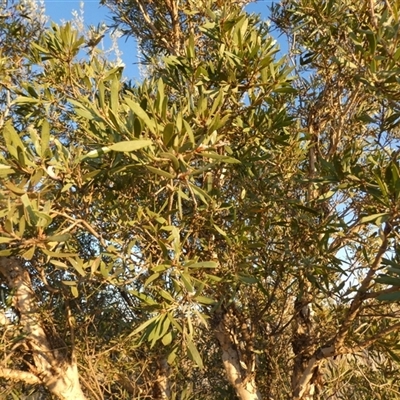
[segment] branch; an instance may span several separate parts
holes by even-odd
[[[375,292],[370,292],[365,294],[364,298],[367,299],[374,299],[381,295],[400,291],[398,287],[392,287],[387,289],[386,289]]]
[[[65,213],[56,211],[52,211],[53,214],[61,216],[74,222],[73,223],[73,224],[67,228],[62,231],[61,233],[66,233],[73,229],[73,228],[77,226],[81,228],[82,229],[86,228],[85,229],[96,238],[98,239],[101,245],[105,248],[107,248],[107,245],[101,235],[97,233],[95,229],[86,221],[82,219],[76,219]],[[120,254],[116,252],[112,252],[110,253],[118,254]]]
[[[351,234],[355,234],[359,232],[362,228],[364,226],[357,221],[355,224],[350,227],[345,236],[339,236],[331,243],[329,247],[329,251],[338,250],[342,245],[351,240],[353,239],[348,236]]]
[[[72,357],[73,361],[60,360],[54,353],[50,342],[43,327],[43,322],[31,279],[28,269],[24,265],[23,261],[15,257],[0,257],[0,274],[4,275],[8,286],[14,293],[13,298],[13,305],[20,315],[20,325],[25,337],[25,342],[29,349],[34,362],[34,369],[31,370],[36,372],[36,376],[31,373],[0,368],[0,376],[21,380],[22,376],[31,382],[44,384],[48,390],[63,400],[69,399],[84,400],[86,399],[81,389],[79,381],[79,376],[76,363]]]
[[[316,368],[320,365],[323,360],[329,358],[334,357],[340,355],[353,354],[361,351],[366,348],[358,345],[351,347],[342,347],[338,350],[335,345],[331,345],[327,346],[318,348],[309,361],[306,369],[305,370],[299,383],[299,392],[298,396],[293,400],[301,400],[304,393],[307,388],[308,383],[312,378]]]
[[[350,118],[351,109],[354,109],[358,99],[358,96],[360,92],[361,84],[359,83],[355,89],[351,94],[348,100],[344,106],[344,110],[342,112],[340,102],[339,104],[339,108],[341,112],[340,114],[338,123],[336,125],[338,129],[333,129],[334,131],[333,133],[330,147],[327,153],[328,156],[333,156],[337,149],[337,147],[340,142],[342,135],[342,130],[345,126],[345,119],[346,117]]]
[[[327,346],[329,347],[320,348],[317,350],[308,362],[307,367],[303,373],[297,385],[298,390],[297,395],[293,400],[300,400],[303,396],[306,390],[307,390],[308,384],[312,378],[315,370],[319,365],[323,359],[337,355],[335,353],[336,350],[334,346]]]
[[[175,54],[175,50],[166,39],[159,31],[154,24],[153,24],[149,15],[144,8],[142,2],[139,0],[135,0],[135,1],[138,6],[143,17],[147,24],[149,29],[153,32],[153,35],[157,38],[161,39],[161,40],[169,51],[174,55],[178,54]]]
[[[388,235],[390,234],[392,227],[389,223],[386,223],[383,234],[384,238],[383,239],[382,244],[366,276],[362,282],[360,287],[357,292],[352,302],[345,318],[334,340],[335,346],[339,349],[342,347],[346,336],[351,325],[354,320],[359,312],[361,306],[367,295],[367,291],[371,283],[374,278],[376,270],[378,269],[381,263],[383,256],[387,250],[388,244]]]
[[[366,298],[368,289],[374,277],[376,271],[379,267],[384,254],[388,246],[388,237],[392,228],[388,222],[384,229],[384,237],[380,248],[368,272],[351,304],[345,319],[331,345],[319,348],[310,359],[306,368],[298,383],[298,396],[293,400],[300,400],[307,389],[308,384],[312,378],[316,368],[319,366],[323,359],[343,354],[354,353],[366,347],[385,335],[395,330],[400,327],[400,323],[394,325],[382,331],[373,337],[369,339],[360,345],[355,346],[351,348],[347,348],[343,345],[345,338],[352,323],[358,314],[362,304]]]
[[[293,400],[300,400],[302,397],[307,387],[308,382],[311,380],[314,373],[316,367],[318,367],[322,360],[339,355],[350,354],[357,353],[366,349],[372,344],[383,337],[390,333],[395,331],[400,328],[400,322],[381,331],[377,334],[361,343],[355,346],[351,347],[342,347],[338,350],[334,345],[321,348],[316,351],[313,356],[309,361],[306,369],[299,383],[299,396]]]
[[[171,17],[171,19],[174,43],[173,44],[174,50],[174,54],[177,55],[180,53],[181,30],[180,27],[179,20],[178,5],[178,1],[174,0],[167,0],[166,5],[169,10]]]
[[[374,8],[375,8],[374,0],[370,0],[369,2],[370,6],[370,11],[371,21],[375,29],[378,29],[378,19],[376,15],[375,16],[375,12]]]
[[[399,322],[381,331],[375,335],[368,339],[363,342],[357,346],[360,349],[365,349],[371,345],[378,340],[382,338],[390,333],[400,329],[400,322]]]
[[[0,377],[6,379],[8,379],[14,381],[21,381],[27,384],[41,384],[42,382],[37,376],[30,372],[0,367]]]
[[[13,305],[20,315],[20,324],[26,337],[26,341],[31,349],[35,364],[39,371],[43,374],[43,378],[49,378],[52,374],[52,362],[54,357],[51,346],[41,323],[39,308],[32,286],[32,282],[28,270],[21,265],[21,261],[14,257],[0,257],[0,272],[5,278],[10,289],[14,290]]]
[[[10,89],[6,86],[3,84],[0,85],[6,88],[6,107],[4,111],[3,110],[3,115],[0,115],[0,129],[2,128],[10,112],[11,106],[11,102]]]

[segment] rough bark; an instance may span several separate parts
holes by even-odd
[[[240,320],[239,316],[232,310],[224,312],[219,315],[219,320],[215,329],[215,334],[220,344],[222,352],[222,359],[228,380],[234,388],[239,399],[244,400],[261,400],[261,395],[257,389],[255,379],[255,358],[252,349],[252,339],[250,330],[246,322]]]
[[[73,356],[67,358],[58,354],[52,347],[43,325],[32,286],[32,282],[28,270],[22,265],[22,261],[14,257],[6,258],[0,258],[0,271],[9,287],[13,292],[13,304],[20,317],[19,323],[25,335],[25,344],[33,358],[34,364],[29,372],[25,371],[13,370],[6,368],[0,368],[0,376],[17,381],[22,381],[28,383],[40,383],[47,387],[48,390],[62,400],[82,400],[86,399],[81,389],[76,361]],[[34,376],[38,380],[35,382]]]

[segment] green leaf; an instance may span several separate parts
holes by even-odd
[[[103,147],[98,149],[92,150],[86,154],[81,157],[81,161],[85,160],[89,158],[97,158],[104,154],[105,154],[111,151],[111,148],[107,147]]]
[[[400,265],[396,263],[393,264],[397,267],[388,267],[387,270],[389,272],[399,276],[400,278]],[[381,263],[384,264],[384,262]]]
[[[173,143],[171,143],[175,135],[174,134],[175,124],[173,123],[167,123],[164,128],[163,135],[163,141],[165,146],[169,146]]]
[[[24,206],[25,216],[27,220],[27,222],[31,225],[36,226],[37,222],[38,222],[38,218],[35,213],[32,207],[32,205],[29,198],[27,194],[25,194],[21,196],[21,200]]]
[[[157,315],[153,317],[146,321],[138,327],[131,333],[127,336],[130,337],[134,336],[141,332],[149,326],[155,322],[159,319],[159,315]]]
[[[177,159],[175,155],[169,152],[160,152],[160,157],[164,157],[167,158],[172,161],[173,166],[175,171],[178,171],[180,168],[179,160]]]
[[[30,248],[22,254],[21,255],[24,259],[29,260],[31,260],[35,254],[36,246],[34,246]]]
[[[247,284],[257,284],[259,281],[255,277],[246,275],[239,275],[238,277],[239,281],[240,281]]]
[[[395,302],[400,301],[400,290],[395,292],[389,293],[385,293],[378,296],[377,299],[381,301]]]
[[[163,336],[161,340],[164,346],[167,346],[172,342],[173,336],[172,332],[168,332],[167,334]]]
[[[208,297],[202,296],[197,296],[192,299],[194,300],[200,303],[200,304],[209,305],[215,304],[216,302],[215,300]]]
[[[39,220],[38,221],[37,226],[45,228],[50,225],[53,219],[52,219],[50,215],[47,214],[42,212],[36,211],[35,213]]]
[[[84,108],[84,106],[79,104],[80,105],[76,104],[77,106],[74,110],[77,115],[86,119],[90,121],[91,120],[95,118],[95,114],[91,111],[87,110],[89,109]],[[70,102],[72,103],[71,99]],[[73,102],[76,103],[78,102]]]
[[[208,153],[202,152],[201,155],[202,156],[206,158],[210,158],[218,160],[221,162],[233,164],[239,164],[242,163],[238,160],[232,157],[221,155],[220,155],[216,153]]]
[[[146,166],[146,167],[149,171],[153,173],[169,179],[174,179],[175,177],[175,176],[168,172],[151,166]]]
[[[150,146],[153,142],[150,140],[134,140],[130,141],[122,141],[114,144],[110,146],[109,147],[110,150],[118,152],[130,152],[146,147]]]
[[[172,365],[174,362],[177,356],[178,350],[179,349],[177,345],[175,346],[174,346],[172,350],[169,354],[167,358],[167,360],[168,364]]]
[[[174,298],[171,295],[171,294],[163,289],[160,289],[158,293],[165,299],[170,302],[173,303],[175,302]]]
[[[48,236],[46,239],[47,242],[65,242],[69,240],[70,240],[71,236],[70,234],[63,234],[59,235],[56,235]]]
[[[4,237],[0,237],[0,244],[9,243],[10,243],[16,239]]]
[[[170,319],[171,323],[175,328],[178,332],[183,333],[183,329],[181,325],[179,323],[172,315],[170,312],[167,314],[169,319]]]
[[[65,253],[56,251],[52,251],[42,248],[41,251],[44,251],[42,252],[50,257],[65,258],[71,257],[75,257],[79,254],[75,253]]]
[[[202,189],[195,185],[190,182],[189,183],[189,184],[191,188],[197,197],[199,197],[202,202],[206,205],[208,205],[208,202],[212,200],[210,196]]]
[[[83,277],[87,276],[86,275],[86,273],[83,268],[83,264],[81,259],[77,258],[76,259],[70,258],[69,261],[76,271]]]
[[[113,74],[112,78],[111,87],[111,99],[110,97],[111,108],[114,113],[117,114],[118,110],[119,102],[119,92],[120,82],[118,78],[117,74]]]
[[[223,236],[227,236],[226,232],[220,228],[216,225],[215,224],[213,225],[217,232],[221,234]]]
[[[188,355],[190,359],[194,362],[201,368],[203,368],[203,362],[201,356],[192,340],[189,337],[186,344],[187,344]]]
[[[192,284],[190,275],[186,273],[182,273],[181,276],[181,278],[186,290],[190,293],[194,292],[194,289]]]
[[[21,188],[15,185],[10,181],[6,182],[4,182],[4,184],[7,188],[8,189],[12,192],[19,195],[23,195],[26,193],[26,189],[25,188]]]
[[[43,159],[47,158],[50,154],[49,141],[50,143],[50,127],[49,123],[46,118],[42,123],[41,136],[41,156]]]
[[[146,280],[144,284],[144,288],[145,288],[149,285],[161,275],[159,273],[155,273],[153,274],[148,278]]]
[[[129,293],[136,297],[149,306],[156,306],[158,303],[155,301],[149,296],[141,292],[139,292],[136,290],[130,290]]]
[[[155,122],[151,120],[145,110],[143,110],[139,103],[138,103],[134,101],[128,97],[126,97],[125,100],[128,105],[130,108],[134,113],[136,115],[146,124],[150,131],[154,134],[156,133],[156,126]]]
[[[314,209],[303,205],[298,203],[293,203],[294,207],[298,208],[311,213],[315,215],[318,215],[319,213],[320,212]]]
[[[210,269],[217,268],[218,264],[217,262],[211,261],[206,261],[202,262],[197,262],[186,266],[190,268],[198,269],[202,268],[206,268]]]
[[[80,295],[79,294],[77,286],[77,282],[75,281],[62,281],[63,284],[69,287],[74,298],[76,298]]]
[[[70,287],[71,293],[75,299],[76,298],[79,297],[79,292],[77,286],[72,286]]]
[[[376,36],[372,31],[368,31],[365,33],[369,43],[369,47],[370,55],[374,55],[376,50],[377,42]]]
[[[167,314],[164,314],[160,319],[157,324],[156,332],[155,332],[151,345],[152,348],[156,342],[161,338],[162,338],[166,335],[171,323],[170,319]]]
[[[0,165],[0,176],[6,176],[15,173],[15,170],[10,167],[4,165]]]
[[[375,279],[375,282],[385,284],[395,286],[399,286],[400,288],[400,277],[398,278],[386,275],[381,275]]]
[[[37,103],[41,102],[37,99],[30,97],[22,96],[18,96],[18,97],[14,99],[12,103],[15,104],[29,104]]]
[[[8,120],[5,124],[3,130],[3,135],[6,142],[7,147],[11,154],[18,160],[18,154],[17,150],[24,151],[25,147],[20,138],[13,125],[12,124],[12,120]]]
[[[368,223],[369,222],[374,222],[378,224],[380,224],[383,222],[387,221],[390,216],[390,214],[386,213],[377,213],[379,214],[368,215],[370,216],[365,216],[361,218],[359,223],[362,224]]]
[[[393,57],[397,62],[400,58],[400,48],[399,46],[393,56]]]
[[[68,266],[64,263],[60,261],[52,259],[50,261],[51,265],[52,264],[63,269],[68,270]]]

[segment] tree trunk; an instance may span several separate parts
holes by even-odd
[[[310,313],[309,296],[306,292],[300,300],[296,300],[294,308],[295,314],[293,321],[293,334],[292,345],[295,356],[292,377],[292,392],[294,400],[314,400],[317,392],[320,379],[319,362],[315,364],[311,372],[310,379],[304,381],[304,375],[307,371],[310,359],[313,357],[316,346],[315,333]]]
[[[244,400],[261,400],[261,395],[257,389],[255,379],[255,358],[252,349],[252,338],[250,334],[250,330],[246,323],[240,320],[237,314],[235,314],[232,309],[219,315],[219,321],[215,329],[215,334],[220,344],[222,352],[222,359],[228,380],[234,388],[239,399]]]
[[[169,377],[170,373],[169,366],[165,357],[160,357],[157,363],[157,368],[155,380],[153,390],[153,396],[155,400],[167,400],[171,398],[171,392],[169,382]]]
[[[14,257],[7,258],[3,257],[0,260],[0,272],[5,279],[8,286],[13,292],[13,304],[20,317],[20,325],[24,333],[25,337],[24,341],[33,359],[34,363],[30,372],[4,368],[0,368],[0,376],[17,381],[23,381],[27,383],[32,383],[37,378],[36,383],[41,383],[51,392],[62,400],[85,400],[79,381],[79,375],[76,362],[73,356],[69,357],[61,356],[52,348],[49,338],[46,334],[32,286],[32,282],[28,270],[21,264],[24,262]]]

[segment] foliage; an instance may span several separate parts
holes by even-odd
[[[43,325],[55,349],[79,360],[81,381],[88,398],[157,398],[161,379],[167,379],[171,398],[192,399],[233,398],[235,389],[227,383],[219,356],[224,350],[215,333],[228,316],[243,376],[254,379],[263,398],[285,399],[336,398],[397,398],[399,387],[386,385],[398,372],[399,260],[398,256],[400,173],[398,158],[399,120],[399,3],[378,2],[355,8],[351,1],[285,1],[270,10],[274,26],[288,36],[289,56],[280,59],[268,24],[242,10],[242,4],[222,1],[199,2],[103,1],[113,12],[114,28],[122,26],[126,35],[136,35],[148,67],[148,77],[137,87],[124,82],[122,67],[111,62],[69,24],[31,27],[17,5],[10,8],[10,16],[0,19],[0,35],[5,44],[0,55],[1,108],[0,197],[0,257],[18,256],[31,275]],[[30,351],[11,305],[13,293],[3,280],[2,297],[6,318],[1,349],[5,367],[34,372]],[[3,383],[6,394],[27,394],[34,390],[30,385]]]

